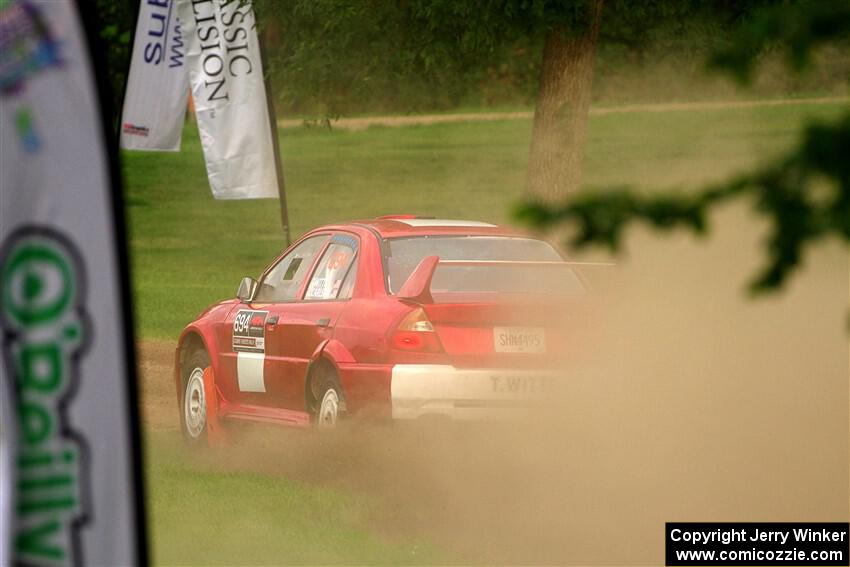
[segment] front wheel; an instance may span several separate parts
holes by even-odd
[[[206,400],[204,386],[204,370],[211,365],[208,354],[204,350],[194,351],[184,367],[184,388],[181,409],[181,421],[183,436],[191,445],[198,445],[205,440],[207,432]]]

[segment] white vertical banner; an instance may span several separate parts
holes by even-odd
[[[72,565],[137,566],[145,561],[138,427],[123,229],[115,163],[110,160],[101,106],[88,43],[76,3],[66,0],[39,2],[20,0],[2,3],[0,10],[0,347],[0,394],[14,394],[2,404],[0,459],[3,469],[0,528],[3,565],[60,566]]]
[[[180,149],[181,137],[188,100],[188,74],[185,59],[185,48],[178,4],[188,0],[141,0],[135,34],[130,69],[125,92],[120,135],[121,147],[134,150],[149,150],[176,151]]]
[[[250,0],[193,0],[179,3],[184,36],[187,45],[186,58],[198,125],[211,189],[215,199],[277,198],[278,194],[275,160],[255,18]]]

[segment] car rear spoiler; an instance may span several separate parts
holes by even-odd
[[[441,260],[439,256],[426,256],[411,274],[396,295],[398,298],[419,303],[432,303],[433,299],[430,289],[432,280],[438,264],[458,266],[496,266],[505,265],[544,268],[554,266],[614,266],[614,263],[596,262],[550,261],[515,261],[493,260]]]
[[[430,303],[434,301],[430,291],[431,283],[437,266],[440,261],[439,256],[426,256],[414,270],[402,286],[397,295],[398,298],[413,301],[420,303]]]

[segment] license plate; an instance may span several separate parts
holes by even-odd
[[[508,353],[544,353],[546,350],[544,329],[536,327],[494,327],[494,348],[495,352]]]

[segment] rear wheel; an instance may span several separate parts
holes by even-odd
[[[325,392],[320,403],[316,419],[317,426],[320,428],[331,428],[335,427],[340,415],[340,399],[339,394],[335,387],[331,386]]]
[[[323,363],[315,369],[311,381],[311,386],[313,401],[311,408],[314,423],[321,429],[330,429],[336,426],[344,412],[344,405],[342,393],[334,370],[329,364]]]
[[[192,445],[198,445],[206,439],[207,432],[206,401],[204,386],[204,370],[211,365],[208,354],[203,349],[193,352],[184,366],[184,387],[181,408],[181,422],[184,438]]]

